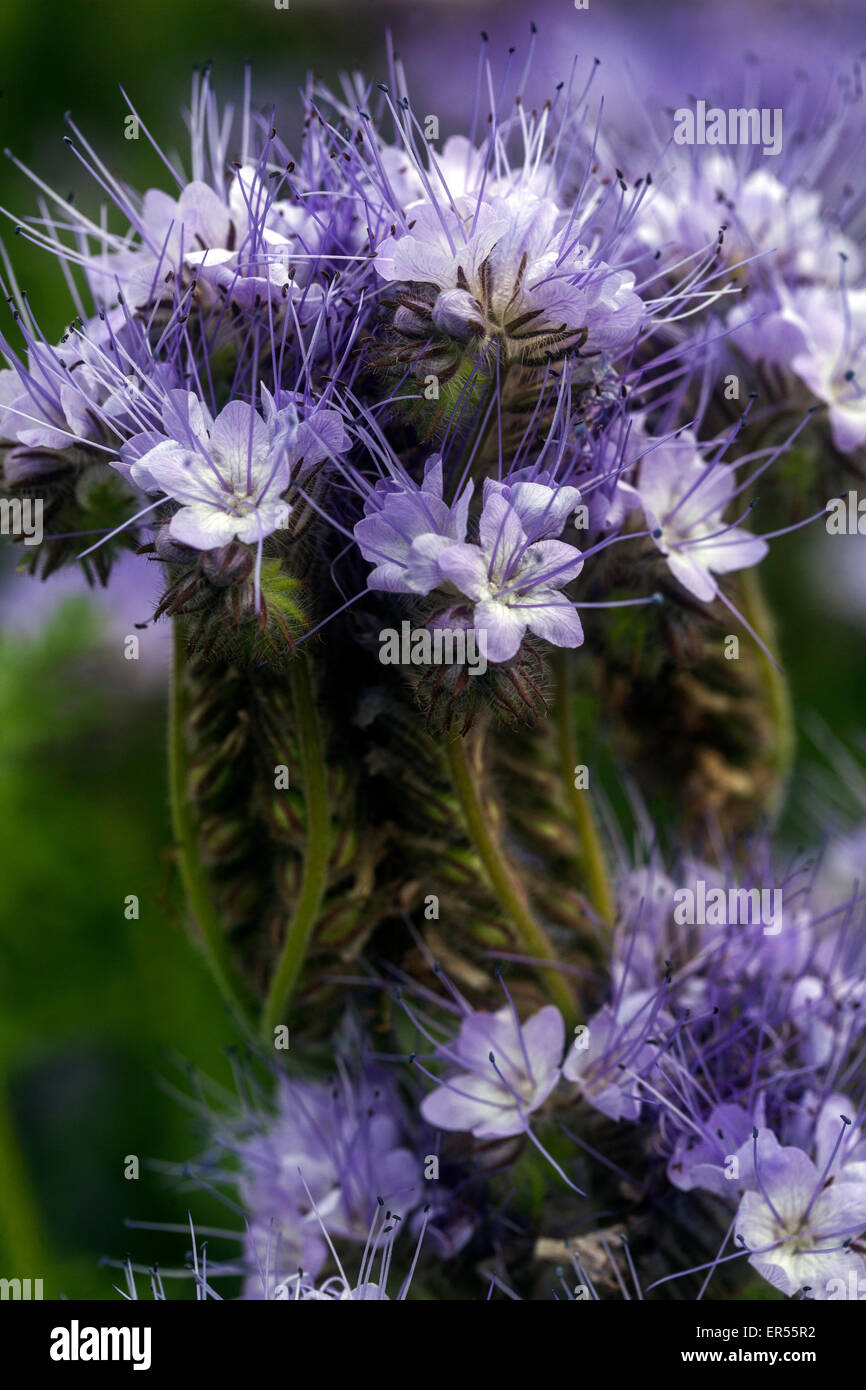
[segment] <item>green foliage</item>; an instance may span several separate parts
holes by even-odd
[[[6,850],[0,884],[0,957],[5,988],[0,1020],[0,1078],[8,1107],[5,1145],[0,1142],[0,1261],[4,1273],[44,1278],[46,1296],[111,1298],[117,1272],[98,1268],[102,1255],[123,1257],[129,1244],[143,1259],[154,1258],[166,1239],[145,1235],[131,1243],[122,1228],[125,1218],[185,1222],[187,1204],[147,1170],[149,1159],[182,1160],[194,1152],[188,1117],[174,1099],[160,1093],[156,1073],[169,1073],[168,1049],[220,1076],[225,1070],[220,1050],[236,1039],[230,1021],[216,1003],[207,971],[182,931],[173,894],[164,780],[162,695],[144,697],[130,685],[129,667],[100,648],[98,620],[86,600],[66,602],[51,623],[35,637],[0,637],[0,839]],[[141,1156],[141,1180],[124,1180],[123,1159],[130,1152]],[[197,1218],[226,1220],[216,1202],[196,1199]],[[124,919],[124,899],[133,892],[140,900],[139,920]],[[46,1249],[40,1268],[22,1267],[28,1251]],[[193,1293],[186,1283],[177,1296]]]

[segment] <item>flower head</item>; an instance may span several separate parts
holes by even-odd
[[[479,199],[463,196],[443,205],[426,203],[412,206],[408,231],[387,238],[377,249],[376,268],[384,280],[435,285],[438,293],[431,310],[435,326],[455,337],[479,336],[481,346],[498,341],[506,359],[537,360],[571,347],[589,353],[612,353],[624,347],[637,333],[644,311],[630,272],[617,270],[592,256],[553,201],[522,190],[505,196]]]

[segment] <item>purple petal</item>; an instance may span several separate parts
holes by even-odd
[[[441,551],[438,557],[438,565],[440,573],[454,584],[457,589],[470,599],[479,599],[489,592],[488,560],[486,556],[479,546],[466,543],[460,543],[449,546]]]

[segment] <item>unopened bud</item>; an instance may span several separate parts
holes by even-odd
[[[248,578],[253,568],[253,557],[249,550],[237,541],[217,550],[205,552],[202,557],[202,571],[211,584],[217,587],[225,587],[241,583]]]
[[[15,447],[8,452],[3,461],[3,471],[7,485],[14,486],[45,481],[62,475],[70,471],[74,465],[68,456],[61,452],[23,447]]]
[[[155,533],[154,542],[156,553],[161,560],[168,563],[188,564],[193,562],[197,557],[197,552],[193,549],[180,543],[173,538],[170,532],[168,522],[158,528]]]
[[[417,311],[401,304],[397,309],[394,318],[394,326],[401,333],[407,336],[429,336],[430,329],[429,320],[425,320]]]
[[[450,337],[466,340],[484,328],[484,318],[479,304],[469,292],[461,289],[449,289],[440,293],[436,300],[433,310],[433,319],[436,326],[443,333]]]

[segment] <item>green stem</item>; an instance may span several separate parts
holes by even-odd
[[[581,861],[590,900],[601,919],[610,927],[615,919],[615,903],[605,853],[593,812],[589,790],[574,787],[574,770],[578,763],[577,743],[575,733],[572,670],[567,653],[560,652],[555,659],[556,686],[555,697],[555,711],[557,739],[561,767],[581,848]]]
[[[467,753],[465,740],[458,738],[446,744],[446,752],[455,791],[459,801],[468,833],[483,865],[492,889],[501,906],[515,927],[528,953],[538,960],[556,963],[557,956],[545,932],[535,920],[497,840],[488,826],[476,777]],[[550,996],[562,1011],[568,1024],[575,1016],[575,1002],[563,975],[555,968],[541,968],[539,973]]]
[[[188,796],[185,727],[187,711],[187,695],[184,679],[186,656],[184,627],[181,620],[174,618],[173,651],[170,704],[169,757],[169,776],[172,819],[182,881],[188,907],[199,929],[201,944],[219,988],[235,1014],[248,1026],[254,1027],[256,1011],[252,990],[235,970],[224,930],[214,908],[207,874],[200,855],[193,810]]]
[[[776,812],[780,809],[793,763],[795,748],[795,728],[790,691],[785,675],[768,657],[764,651],[758,648],[757,655],[775,737],[772,752],[771,765],[777,779],[772,809]],[[743,616],[769,649],[774,650],[777,646],[776,626],[764,593],[757,566],[741,571],[741,596]]]
[[[327,789],[327,775],[318,718],[310,678],[307,658],[297,657],[290,664],[290,675],[296,730],[300,746],[307,819],[307,844],[301,889],[293,918],[288,928],[279,961],[272,980],[262,1019],[263,1032],[269,1042],[273,1042],[273,1029],[279,1025],[303,964],[325,891],[330,853],[330,819]]]
[[[36,1204],[31,1191],[26,1165],[10,1113],[8,1089],[4,1079],[0,1076],[0,1244],[5,1260],[4,1274],[10,1277],[33,1278],[44,1277],[47,1259],[42,1237]]]

